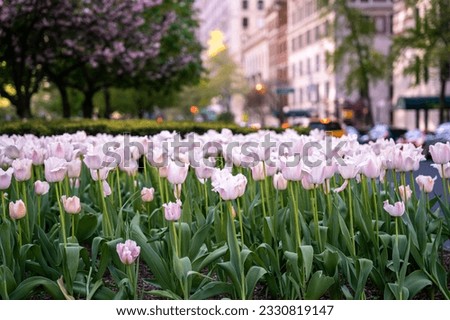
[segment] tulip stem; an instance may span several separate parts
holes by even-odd
[[[64,245],[64,247],[67,247],[67,240],[65,222],[64,215],[64,211],[62,207],[61,201],[60,188],[60,182],[57,182],[55,185],[56,195],[59,209],[60,213],[60,220],[61,224],[62,234]]]
[[[119,168],[116,168],[116,176],[117,184],[118,194],[119,208],[122,209],[122,199],[121,190],[120,177],[120,173]]]
[[[204,188],[205,198],[205,216],[207,216],[208,206],[208,196],[207,183],[207,179],[205,179],[203,184]]]
[[[97,181],[99,192],[100,199],[103,210],[104,230],[103,230],[105,237],[109,237],[113,236],[113,232],[111,223],[104,195],[102,181],[100,178],[100,172],[101,171],[97,170]]]
[[[377,193],[377,189],[375,181],[375,179],[371,179],[372,189],[372,194],[374,209],[375,213],[375,217],[376,237],[376,241],[377,249],[378,251],[380,247],[379,244],[379,221],[378,212]]]
[[[182,239],[182,226],[181,215],[178,220],[178,243],[179,257],[181,257]]]
[[[29,215],[30,211],[28,207],[27,195],[25,181],[24,181],[20,184],[22,184],[22,190],[25,207],[28,213],[25,217],[25,221],[26,225],[25,224],[26,232],[26,241],[31,242],[30,222],[30,220]]]
[[[71,219],[72,227],[71,225],[72,235],[72,239],[74,242],[75,236],[75,216],[73,213]]]
[[[354,231],[353,218],[353,208],[352,197],[351,182],[349,179],[349,184],[347,188],[349,201],[348,205],[349,207],[349,212],[350,228],[350,232],[352,248],[352,256],[354,257],[356,256],[355,239]]]
[[[319,227],[318,207],[317,206],[317,185],[314,185],[314,187],[312,191],[312,200],[313,214],[315,229],[317,240],[320,253],[321,252],[323,251],[322,248],[322,244]]]
[[[289,189],[293,203],[293,216],[295,228],[296,244],[296,251],[301,245],[301,236],[299,223],[298,212],[297,203],[297,199],[294,193],[293,186],[290,182],[289,184]]]
[[[19,219],[17,222],[18,231],[18,235],[19,249],[19,251],[22,246],[23,241],[22,238],[22,231],[21,222]]]
[[[41,227],[41,195],[38,195],[37,198],[37,216],[38,226]]]
[[[0,192],[2,206],[3,218],[3,219],[5,222],[7,218],[6,211],[5,200],[5,196],[3,191]]]
[[[175,246],[175,252],[178,258],[180,256],[179,252],[178,243],[177,235],[175,226],[175,222],[173,221],[171,221],[170,224],[170,229],[172,233],[173,242]]]
[[[236,199],[237,207],[237,213],[239,221],[240,230],[241,236],[241,245],[243,249],[244,247],[244,238],[243,223],[242,214],[240,208],[239,199]]]
[[[447,185],[446,181],[444,164],[441,164],[441,177],[443,188],[444,197],[445,203],[449,204],[448,193]]]
[[[263,211],[263,215],[264,219],[263,224],[265,224],[265,220],[267,216],[265,200],[264,184],[264,181],[260,181],[259,187],[260,186],[261,199]]]

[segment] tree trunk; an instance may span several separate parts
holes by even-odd
[[[31,97],[29,97],[22,95],[18,95],[17,98],[17,103],[15,104],[16,108],[16,112],[19,117],[19,118],[23,119],[27,118],[31,118]]]
[[[450,75],[450,63],[443,63],[442,65],[441,63],[440,74],[440,89],[439,102],[440,106],[439,111],[439,122],[441,123],[445,122],[447,117],[446,114],[446,85]]]
[[[82,106],[83,114],[83,118],[92,118],[93,114],[93,97],[95,92],[84,92],[84,98]]]
[[[111,102],[111,97],[109,89],[106,86],[103,90],[105,106],[104,114],[104,118],[109,119],[110,119],[111,113],[112,113]]]
[[[71,108],[70,103],[68,97],[67,89],[65,85],[62,82],[56,81],[55,80],[55,84],[57,87],[61,97],[62,107],[62,112],[63,118],[67,118],[66,119],[71,117]]]

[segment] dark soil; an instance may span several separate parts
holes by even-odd
[[[145,263],[144,264],[141,260],[139,268],[138,291],[140,294],[138,299],[145,300],[162,300],[163,298],[158,297],[149,293],[150,291],[159,289],[157,287],[152,285],[151,282],[153,276]],[[438,300],[445,299],[438,290],[433,291],[433,288],[426,288],[414,297],[415,300],[430,300],[434,295],[434,299]],[[369,281],[365,290],[366,298],[369,300],[376,300],[383,299],[383,293],[381,292]],[[256,300],[269,300],[276,299],[276,297],[271,297],[267,289],[264,285],[258,284],[255,289],[253,299]],[[43,290],[34,292],[30,297],[29,300],[49,300],[53,298]],[[104,279],[105,286],[117,293],[118,289],[110,274],[106,272]],[[450,251],[444,251],[442,259],[443,264],[448,273],[450,271]],[[222,296],[218,296],[213,299],[217,300],[230,297]],[[328,299],[325,295],[323,299]],[[450,282],[448,286],[450,288]]]

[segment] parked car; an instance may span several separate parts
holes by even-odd
[[[405,129],[398,128],[387,126],[389,125],[382,124],[378,124],[371,128],[366,135],[364,135],[360,138],[360,142],[363,143],[367,143],[370,141],[375,141],[381,138],[385,139],[389,139],[391,138],[395,141],[396,141],[406,133],[408,131]]]
[[[335,121],[331,121],[331,119],[327,118],[323,118],[316,120],[312,120],[310,121],[308,126],[311,130],[316,129],[322,130],[326,132],[329,132],[332,136],[337,137],[342,137],[345,133],[340,123]]]

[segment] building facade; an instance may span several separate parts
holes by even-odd
[[[334,70],[327,62],[327,55],[331,55],[345,30],[333,30],[334,19],[338,18],[335,13],[318,7],[318,2],[310,0],[288,0],[288,22],[287,35],[289,63],[288,73],[294,91],[289,98],[289,108],[294,109],[309,109],[313,115],[321,117],[330,117],[342,120],[344,116],[343,108],[356,104],[358,97],[357,92],[347,92],[345,88],[345,80],[349,70],[345,67]],[[377,31],[374,40],[374,49],[383,54],[388,54],[391,43],[391,30],[392,4],[390,0],[352,0],[349,5],[360,9],[367,16],[374,19]],[[391,94],[389,79],[370,84],[370,97],[373,110],[373,119],[379,123],[389,123],[389,112],[385,112],[390,108]]]
[[[412,129],[417,127],[423,130],[434,131],[439,123],[439,111],[435,109],[427,111],[423,110],[406,110],[401,107],[403,98],[432,97],[438,97],[440,92],[439,71],[434,68],[428,68],[429,78],[427,83],[423,82],[417,83],[414,76],[406,74],[404,71],[415,57],[417,51],[411,50],[407,50],[402,56],[394,65],[393,72],[393,105],[395,106],[393,115],[394,117],[393,121],[397,126],[405,128]],[[404,0],[394,0],[393,11],[394,9],[393,26],[393,31],[394,35],[400,35],[407,30],[416,26],[416,22],[424,13],[429,3],[425,0],[419,1],[414,7],[406,5]],[[448,84],[446,90],[446,95],[450,96],[450,87]]]

